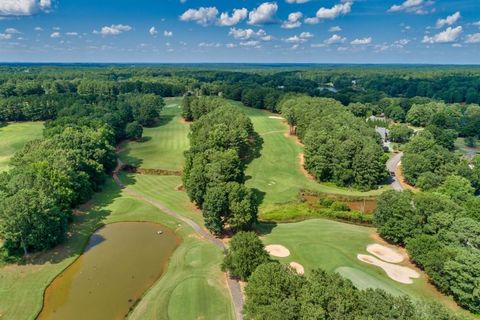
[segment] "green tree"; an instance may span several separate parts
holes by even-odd
[[[399,192],[391,190],[383,193],[378,199],[377,206],[374,213],[374,222],[378,229],[379,234],[384,238],[395,243],[404,244],[405,240],[413,236],[419,232],[421,218],[412,205],[413,199],[413,195],[410,191]]]
[[[413,135],[414,131],[406,125],[402,124],[398,124],[400,125],[393,125],[390,129],[389,135],[389,139],[394,142],[401,143],[405,143],[409,141],[411,136]]]
[[[67,227],[69,213],[60,210],[56,204],[54,199],[40,191],[29,189],[24,189],[9,197],[4,198],[0,204],[0,233],[4,241],[4,247],[10,253],[14,253],[21,249],[26,255],[30,249],[39,250],[49,248],[59,243],[64,239]]]
[[[288,267],[275,262],[259,265],[249,278],[247,286],[245,287],[246,299],[244,307],[245,318],[250,319],[267,320],[300,319],[300,301],[299,299],[304,279]]]
[[[132,123],[127,124],[125,131],[127,138],[136,140],[140,140],[142,137],[143,133],[143,129],[142,125],[138,122],[136,121],[130,122]]]
[[[228,271],[232,277],[237,277],[245,281],[255,270],[260,265],[270,261],[269,255],[265,250],[262,242],[254,232],[239,232],[232,237],[221,268]]]
[[[475,190],[472,186],[470,181],[465,178],[457,176],[448,176],[441,186],[438,188],[438,192],[446,195],[454,201],[458,203],[466,201],[469,197],[473,196]]]

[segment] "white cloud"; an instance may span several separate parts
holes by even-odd
[[[476,33],[474,34],[470,34],[466,36],[466,38],[465,42],[468,43],[472,43],[470,44],[476,43],[480,43],[480,33]]]
[[[117,24],[117,25],[106,26],[102,27],[101,31],[94,30],[93,34],[100,34],[103,36],[105,36],[118,35],[132,30],[132,27],[128,25]]]
[[[388,12],[399,12],[404,11],[410,13],[421,14],[425,14],[429,12],[424,8],[431,5],[434,3],[432,0],[407,0],[402,3],[397,5],[392,5],[388,10]]]
[[[221,44],[219,43],[209,43],[201,42],[203,43],[199,43],[198,46],[203,48],[216,47],[216,48],[221,47]]]
[[[20,34],[22,33],[18,30],[14,28],[7,28],[6,30],[5,28],[5,33],[10,34]]]
[[[308,32],[302,32],[299,36],[300,38],[307,39],[314,37],[314,35],[312,33]]]
[[[338,32],[342,31],[342,28],[339,26],[334,26],[328,29],[330,30],[327,31],[332,32]]]
[[[260,47],[260,43],[259,41],[251,40],[250,41],[242,42],[240,42],[240,45],[246,47],[255,47],[259,48]]]
[[[402,48],[411,42],[410,41],[409,39],[401,39],[396,41],[395,41],[393,45],[398,48]]]
[[[234,9],[232,15],[230,16],[227,11],[221,14],[219,19],[218,20],[218,25],[223,26],[232,26],[237,24],[241,21],[245,19],[247,17],[248,11],[245,7],[241,9]]]
[[[40,32],[44,31],[43,28],[39,27],[35,27],[34,30],[38,32]]]
[[[227,43],[225,46],[228,48],[235,48],[238,46],[236,44],[232,43]]]
[[[473,27],[474,26],[480,27],[480,21],[479,21],[472,23]]]
[[[205,26],[213,25],[215,24],[219,26],[232,26],[237,24],[243,20],[247,17],[248,11],[246,8],[238,9],[234,9],[231,15],[227,12],[221,13],[219,18],[219,10],[215,7],[201,7],[197,9],[189,9],[180,16],[180,20],[187,22],[191,21],[195,22],[200,25]]]
[[[341,15],[345,15],[351,12],[351,8],[354,2],[350,1],[346,1],[341,3],[337,4],[330,8],[321,7],[317,12],[315,17],[305,19],[305,23],[311,24],[315,24],[320,22],[320,21],[329,19],[331,20],[336,18]]]
[[[149,34],[153,36],[157,34],[158,34],[158,32],[154,26],[152,26],[149,30]]]
[[[441,28],[445,26],[446,25],[450,25],[450,26],[457,22],[461,17],[461,15],[459,11],[458,11],[453,14],[443,19],[438,19],[436,23],[436,28]]]
[[[439,33],[432,36],[429,36],[425,35],[422,41],[422,43],[434,44],[435,43],[448,43],[455,42],[463,30],[462,26],[459,26],[455,28],[449,27],[445,30]]]
[[[302,43],[308,41],[305,39],[300,38],[298,35],[294,35],[296,36],[292,36],[283,40],[286,42],[289,43]]]
[[[79,35],[78,32],[66,32],[65,34],[68,36],[78,36]]]
[[[53,32],[50,36],[52,38],[60,38],[61,36],[60,32],[56,31],[57,32]]]
[[[350,44],[355,45],[368,45],[372,43],[372,37],[364,37],[366,38],[356,39],[350,42]]]
[[[213,24],[217,21],[217,16],[219,13],[216,7],[201,7],[198,9],[189,9],[180,16],[180,20],[186,22],[193,21],[203,26],[207,26]]]
[[[314,36],[314,35],[308,32],[302,32],[301,34],[292,36],[283,40],[288,43],[296,44],[303,43],[307,41]]]
[[[257,25],[270,24],[275,22],[275,18],[278,8],[277,2],[266,2],[261,4],[261,5],[254,9],[249,13],[249,17],[248,24],[253,25]]]
[[[35,14],[39,12],[48,12],[52,5],[51,0],[0,0],[0,16],[29,16]]]
[[[328,39],[323,42],[327,45],[342,43],[346,41],[346,38],[336,34],[334,34]]]
[[[173,36],[173,32],[172,31],[164,30],[163,34],[165,38],[166,37],[171,37]]]
[[[9,34],[0,33],[0,40],[9,40],[13,37],[11,36],[13,35]]]
[[[303,4],[311,1],[309,0],[286,0],[287,3],[292,4]]]
[[[287,20],[283,22],[281,27],[287,29],[291,29],[300,27],[302,24],[300,21],[300,20],[303,16],[304,15],[300,12],[293,12],[288,15],[288,19]]]
[[[243,29],[231,28],[229,34],[230,35],[234,37],[236,39],[243,40],[258,39],[256,40],[268,41],[273,40],[271,36],[267,34],[265,30],[261,29],[255,32],[254,30],[249,28],[247,29]]]

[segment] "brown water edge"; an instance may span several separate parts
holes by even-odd
[[[96,231],[91,237],[83,254],[54,280],[45,291],[43,308],[37,319],[67,319],[71,320],[94,319],[124,319],[128,312],[143,295],[160,277],[166,270],[170,256],[181,242],[180,238],[171,230],[159,224],[147,222],[120,222],[107,225]]]

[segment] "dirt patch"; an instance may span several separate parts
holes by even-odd
[[[290,251],[285,247],[281,245],[267,245],[265,248],[265,249],[271,256],[278,257],[287,257],[290,255]]]
[[[420,274],[416,271],[410,268],[382,261],[381,260],[369,255],[358,254],[357,257],[360,261],[373,265],[377,266],[383,269],[390,278],[398,282],[405,284],[413,284],[413,278],[419,278]]]
[[[287,139],[291,139],[298,145],[303,147],[304,146],[300,141],[298,137],[299,136],[294,135],[287,131],[287,132],[284,133],[284,135]]]
[[[300,153],[299,156],[299,163],[301,172],[305,175],[304,176],[311,180],[315,180],[313,176],[306,170],[304,166],[305,162],[305,158],[304,153]]]
[[[180,191],[185,191],[185,189],[183,185],[184,184],[182,184],[178,185],[175,189],[177,191],[182,192]]]
[[[292,262],[288,265],[295,270],[298,274],[303,275],[305,271],[304,272],[304,267],[300,264],[296,262]]]
[[[278,116],[270,116],[268,117],[272,119],[285,120],[285,118]]]
[[[387,247],[379,244],[371,244],[367,246],[367,250],[369,253],[386,262],[393,263],[398,263],[402,262],[405,258],[405,256],[392,248]]]
[[[186,120],[182,117],[180,117],[179,120],[181,124],[187,125],[191,123],[191,122]]]
[[[401,162],[400,162],[395,169],[395,176],[397,177],[398,181],[402,187],[402,188],[406,190],[410,190],[415,192],[419,191],[418,189],[408,183],[403,175],[402,167],[401,166]]]

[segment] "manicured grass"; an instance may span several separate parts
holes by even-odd
[[[42,137],[43,123],[41,122],[21,122],[17,123],[12,123],[4,126],[0,126],[0,172],[7,170],[10,158],[28,142],[34,139]]]
[[[206,319],[234,319],[229,294],[220,267],[222,253],[213,244],[197,238],[189,226],[172,218],[150,205],[133,198],[124,191],[120,191],[110,179],[103,191],[94,197],[94,206],[83,214],[76,217],[71,227],[72,235],[64,244],[46,253],[37,255],[28,265],[7,265],[0,269],[0,318],[11,319],[32,319],[41,309],[43,301],[43,293],[48,284],[81,253],[91,233],[104,224],[122,221],[148,221],[160,223],[172,229],[184,240],[172,256],[168,270],[162,277],[148,292],[145,299],[140,302],[131,318],[148,318],[168,319],[175,315],[182,315],[182,319],[197,319],[197,316],[202,316]],[[185,304],[189,306],[191,314],[185,314]],[[207,304],[204,299],[205,295],[209,297]],[[198,279],[189,284],[190,279]],[[134,187],[141,191],[141,187]],[[189,317],[192,313],[196,317]]]
[[[144,128],[143,136],[144,141],[140,142],[131,142],[126,145],[120,155],[121,160],[125,163],[144,168],[149,169],[182,170],[184,160],[183,151],[187,149],[189,144],[188,139],[189,126],[182,122],[181,117],[181,98],[170,98],[165,101],[166,105],[162,111],[160,121],[155,127],[149,128]]]
[[[307,275],[312,269],[319,268],[333,272],[337,272],[348,278],[359,288],[379,288],[395,295],[408,295],[415,299],[430,299],[442,302],[451,307],[455,306],[453,300],[438,293],[432,285],[428,284],[426,275],[422,272],[421,278],[415,279],[413,284],[402,284],[390,279],[382,269],[362,262],[357,259],[357,254],[369,254],[366,250],[366,246],[376,242],[373,238],[375,230],[371,228],[342,223],[324,219],[314,219],[296,223],[272,225],[262,225],[258,227],[266,234],[262,238],[265,244],[281,244],[290,250],[291,256],[284,258],[279,258],[280,261],[287,263],[294,261],[304,265]]]
[[[271,116],[279,116],[265,111],[246,107],[237,102],[236,105],[240,108],[251,118],[256,132],[261,136],[263,143],[260,157],[253,160],[247,167],[246,174],[249,178],[246,184],[250,187],[259,190],[264,196],[261,208],[261,212],[277,203],[283,203],[295,200],[300,190],[305,189],[321,192],[345,195],[364,196],[381,194],[385,189],[374,190],[367,192],[362,192],[357,190],[345,188],[339,188],[332,184],[318,183],[308,177],[301,171],[300,162],[300,155],[303,151],[303,147],[295,141],[295,137],[288,137],[284,135],[288,132],[288,126],[283,120],[279,119],[271,118]]]

